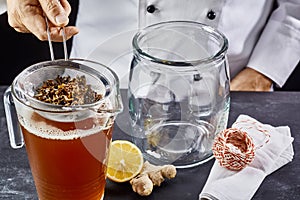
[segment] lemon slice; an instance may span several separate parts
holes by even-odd
[[[139,174],[143,166],[144,160],[143,161],[143,156],[139,148],[134,144],[126,140],[114,140],[111,144],[108,163],[107,173],[107,177],[111,180],[117,182],[125,182],[130,180]]]

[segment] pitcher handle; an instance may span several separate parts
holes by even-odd
[[[10,143],[11,147],[15,149],[22,148],[24,144],[24,141],[21,129],[19,124],[16,110],[11,92],[11,87],[8,87],[5,92],[3,97],[5,113],[6,117],[8,131],[9,135]]]

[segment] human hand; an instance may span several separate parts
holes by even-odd
[[[245,68],[233,78],[230,84],[230,87],[232,91],[270,91],[272,84],[272,80],[267,77],[259,72],[251,68],[247,67]]]
[[[7,9],[8,19],[9,25],[19,32],[26,33],[32,33],[40,40],[44,41],[48,39],[47,34],[47,28],[45,19],[45,15],[47,16],[49,23],[49,28],[51,40],[55,42],[61,42],[62,38],[61,27],[65,26],[66,39],[70,39],[71,37],[79,32],[77,28],[73,26],[66,26],[67,25],[69,21],[68,17],[71,11],[71,7],[67,0],[7,0]]]

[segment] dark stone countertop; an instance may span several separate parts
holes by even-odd
[[[255,200],[296,200],[300,199],[300,135],[300,93],[296,92],[273,92],[267,93],[245,92],[231,92],[231,103],[229,121],[228,126],[230,126],[240,114],[246,114],[264,123],[270,124],[274,126],[287,125],[291,128],[292,135],[295,139],[293,143],[295,153],[293,161],[266,177],[253,198]],[[25,148],[17,149],[13,149],[10,147],[3,105],[3,93],[7,86],[0,86],[0,199],[3,200],[37,199],[37,197],[26,154]],[[108,180],[106,187],[105,200],[143,200],[162,200],[166,199],[179,200],[197,200],[208,176],[214,160],[210,161],[197,167],[186,169],[179,169],[176,178],[164,182],[160,187],[156,187],[151,195],[147,197],[142,197],[133,192],[129,183],[114,183]],[[114,139],[121,138],[127,140],[129,136],[122,131],[130,123],[126,120],[126,110],[117,118],[114,133]]]

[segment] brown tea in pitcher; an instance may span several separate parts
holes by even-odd
[[[95,124],[95,118],[89,118],[82,121],[74,122],[57,122],[49,120],[35,113],[34,113],[30,121],[33,126],[22,127],[23,134],[32,172],[38,193],[40,199],[75,199],[99,200],[103,195],[105,186],[106,172],[107,167],[104,160],[107,156],[112,134],[112,127],[102,130],[92,129],[98,124]],[[39,126],[39,129],[34,128]]]

